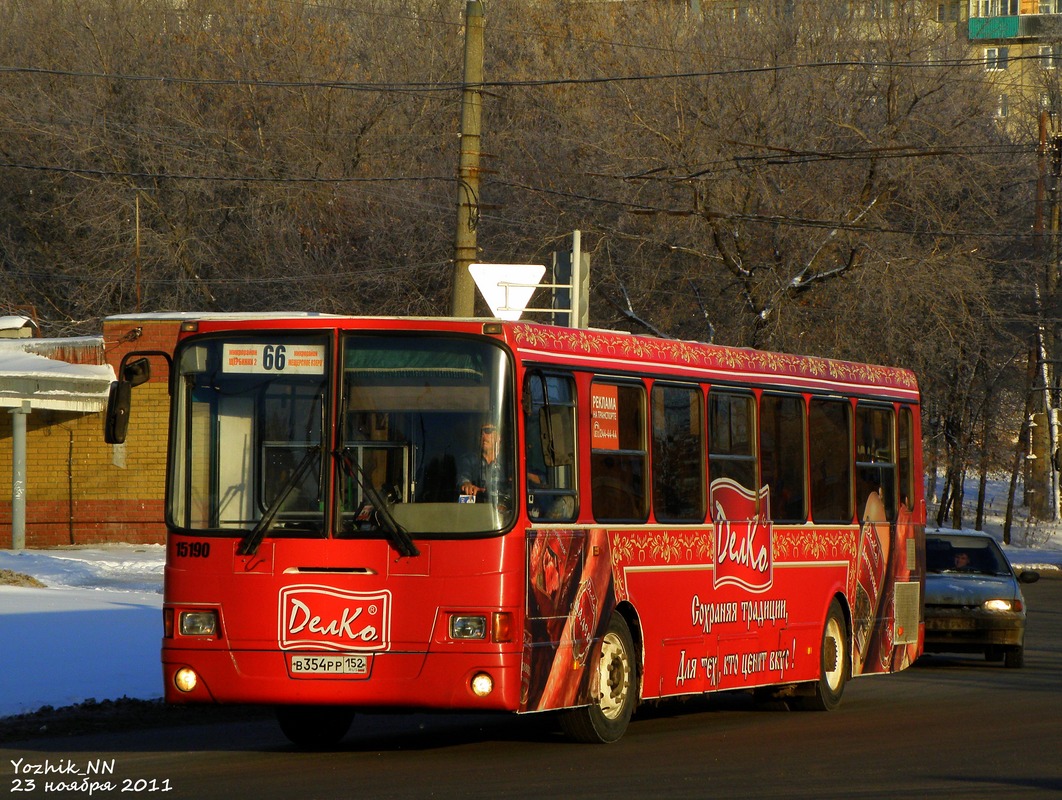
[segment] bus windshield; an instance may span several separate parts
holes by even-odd
[[[504,351],[493,343],[467,338],[353,334],[344,340],[339,435],[343,456],[339,484],[340,534],[353,535],[395,524],[415,534],[485,533],[506,528],[514,515],[514,439],[510,368]]]
[[[178,528],[213,531],[248,531],[266,523],[278,531],[308,535],[324,533],[325,486],[327,391],[329,368],[329,349],[326,337],[256,336],[233,335],[222,338],[196,340],[176,352],[175,426],[172,439],[168,515]]]
[[[410,536],[491,534],[508,528],[514,516],[514,432],[510,365],[504,351],[492,342],[463,337],[352,333],[341,338],[338,357],[333,353],[330,336],[314,334],[233,334],[187,341],[177,352],[168,513],[171,524],[180,529],[242,537],[244,552],[252,552],[264,536],[334,536],[390,539],[402,554],[416,554]],[[338,374],[339,387],[332,386],[331,375]]]

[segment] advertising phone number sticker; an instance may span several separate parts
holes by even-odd
[[[289,654],[289,673],[294,678],[347,678],[360,679],[368,678],[371,666],[372,655],[323,655]]]
[[[247,343],[233,344],[225,343],[223,347],[223,373],[323,375],[325,370],[325,346],[321,344],[300,344],[296,343],[274,344],[265,344]]]

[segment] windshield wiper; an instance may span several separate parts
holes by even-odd
[[[390,509],[390,504],[374,486],[362,467],[351,454],[348,447],[335,450],[333,454],[347,475],[356,480],[370,501],[384,530],[388,533],[388,539],[400,555],[408,557],[420,556],[420,552],[408,532],[394,517]]]
[[[243,538],[237,551],[238,555],[254,555],[264,538],[271,529],[282,506],[295,487],[299,485],[313,463],[315,455],[319,455],[319,448],[310,448],[281,488],[254,528]]]

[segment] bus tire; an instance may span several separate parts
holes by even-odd
[[[281,730],[290,741],[301,749],[316,750],[334,747],[343,739],[349,729],[354,717],[354,710],[340,706],[285,706],[276,706],[275,712]]]
[[[605,634],[595,655],[600,692],[600,697],[589,705],[561,712],[560,723],[567,737],[579,742],[607,744],[619,740],[626,730],[637,701],[638,690],[637,663],[633,638],[626,620],[619,614],[613,614]]]
[[[840,705],[851,668],[851,657],[847,624],[840,604],[835,598],[830,605],[823,631],[820,653],[820,675],[810,695],[800,698],[802,709],[816,711],[833,711]]]

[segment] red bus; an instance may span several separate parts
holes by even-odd
[[[640,701],[746,688],[813,709],[835,709],[849,677],[902,670],[920,655],[923,635],[924,533],[919,393],[914,375],[900,369],[606,332],[491,320],[230,316],[186,320],[173,356],[162,659],[167,702],[274,704],[283,732],[296,744],[322,746],[343,738],[357,709],[439,709],[527,713],[556,711],[564,731],[579,741],[618,740]]]

